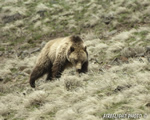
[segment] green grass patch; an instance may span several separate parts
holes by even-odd
[[[18,69],[16,68],[12,68],[10,69],[12,73],[14,73],[18,71]]]
[[[37,32],[33,34],[33,39],[36,40],[40,39],[42,36],[43,35],[38,32]]]
[[[130,46],[131,43],[136,41],[136,37],[133,36],[131,37],[130,38],[126,40],[127,46]]]
[[[134,35],[141,36],[141,37],[146,36],[149,32],[150,31],[145,31],[147,30],[139,32],[134,32]]]
[[[119,16],[118,21],[121,23],[128,23],[128,19],[130,14],[128,13],[120,13],[122,14],[118,15]]]
[[[0,51],[5,51],[5,48],[4,47],[0,47]]]

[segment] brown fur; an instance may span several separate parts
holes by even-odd
[[[46,80],[54,80],[52,79],[61,77],[62,72],[68,67],[72,67],[73,65],[76,69],[76,72],[79,73],[86,73],[88,70],[88,54],[82,40],[79,36],[70,36],[68,37],[55,39],[48,42],[42,50],[40,54],[35,67],[32,72],[30,76],[30,83],[31,87],[35,87],[35,80],[36,80],[42,76],[47,73],[48,74]]]

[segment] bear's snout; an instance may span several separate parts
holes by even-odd
[[[82,65],[80,64],[82,63],[77,63],[76,67],[76,71],[79,73],[80,73]]]

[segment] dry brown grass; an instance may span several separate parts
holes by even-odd
[[[149,18],[147,17],[150,4],[149,0],[130,1],[118,0],[109,2],[107,1],[100,1],[101,5],[98,0],[93,0],[87,3],[83,0],[75,1],[63,0],[69,4],[56,3],[49,7],[50,3],[48,1],[42,2],[38,0],[36,5],[32,0],[19,2],[18,0],[10,1],[11,0],[1,1],[0,10],[4,14],[8,13],[10,15],[15,14],[18,10],[22,16],[31,16],[28,20],[29,24],[27,24],[26,19],[21,19],[5,24],[0,22],[2,32],[19,36],[8,42],[14,41],[23,33],[26,37],[25,42],[38,42],[35,40],[41,32],[44,34],[42,41],[39,40],[36,47],[39,47],[38,44],[45,40],[49,40],[45,36],[50,34],[57,34],[61,32],[69,34],[68,30],[74,33],[79,32],[86,44],[89,55],[89,71],[87,74],[83,74],[79,77],[75,75],[75,71],[71,69],[65,71],[60,79],[53,81],[45,82],[45,76],[36,81],[37,88],[33,89],[30,87],[28,81],[30,73],[33,68],[39,52],[28,55],[26,57],[20,58],[16,53],[9,56],[3,55],[0,64],[0,119],[3,120],[60,120],[103,120],[103,115],[108,113],[115,114],[146,114],[147,118],[139,118],[142,120],[150,120],[150,88],[149,73],[150,69],[149,56],[149,52],[145,49],[149,47],[150,31],[149,25],[140,24]],[[134,22],[138,22],[141,27],[137,26],[129,26]],[[44,17],[36,12],[42,11],[45,10]],[[107,25],[103,22],[106,19],[111,22]],[[4,40],[4,36],[0,37],[5,41],[2,45],[7,44],[8,41]],[[25,33],[30,33],[29,40]],[[24,45],[17,44],[18,48]],[[82,31],[78,28],[86,28]],[[117,29],[117,32],[111,33],[111,32]],[[32,51],[37,48],[31,47]],[[129,20],[130,24],[125,22]],[[23,25],[22,29],[18,28]],[[33,31],[37,31],[35,35]],[[71,5],[71,8],[66,5]],[[16,2],[17,7],[14,6]],[[84,10],[86,7],[88,11]],[[23,30],[20,33],[19,30]],[[146,17],[143,21],[144,16]],[[31,10],[33,14],[30,13]],[[14,30],[19,32],[12,31]]]

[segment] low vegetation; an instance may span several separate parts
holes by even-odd
[[[97,0],[47,0],[43,1],[39,0],[0,0],[0,73],[0,119],[3,120],[84,120],[103,120],[106,114],[141,114],[140,120],[150,120],[150,41],[150,26],[149,22],[150,16],[150,1],[148,0]],[[34,66],[38,55],[41,49],[49,39],[71,35],[72,34],[77,34],[81,36],[87,46],[87,48],[89,55],[89,72],[80,76],[81,77],[76,76],[74,69],[66,70],[60,79],[50,82],[45,82],[45,76],[36,81],[37,88],[33,89],[30,87],[28,82],[30,73]]]

